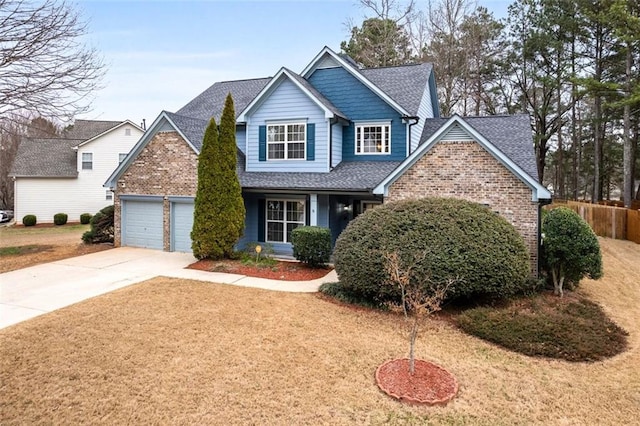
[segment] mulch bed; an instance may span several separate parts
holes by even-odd
[[[200,260],[188,266],[187,268],[205,271],[229,273],[261,278],[272,279],[287,281],[304,281],[317,279],[325,276],[333,269],[329,267],[321,268],[312,268],[302,263],[290,261],[278,261],[273,265],[268,266],[264,265],[259,265],[245,264],[240,260]]]
[[[377,368],[375,376],[376,381],[381,390],[392,397],[408,403],[431,405],[446,405],[458,393],[458,385],[455,377],[442,367],[428,361],[416,359],[414,375],[410,374],[409,359],[391,359]]]

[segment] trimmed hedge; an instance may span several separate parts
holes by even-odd
[[[66,224],[68,219],[68,215],[64,213],[58,213],[54,215],[54,224],[57,225],[62,225]]]
[[[93,216],[89,213],[84,213],[80,215],[80,223],[83,224],[89,224],[92,217]]]
[[[391,300],[397,301],[401,298],[396,286],[385,284],[389,279],[384,266],[385,253],[397,252],[404,266],[418,261],[412,277],[423,277],[422,286],[441,285],[451,278],[457,282],[449,288],[447,299],[480,296],[498,298],[507,297],[526,290],[530,287],[530,273],[529,254],[522,237],[505,219],[482,205],[457,199],[426,198],[386,204],[366,212],[351,222],[338,238],[333,254],[335,267],[341,283],[346,292],[358,298],[381,304]]]
[[[37,221],[37,217],[34,215],[25,215],[22,220],[23,225],[26,226],[32,226],[36,225]]]
[[[329,229],[316,226],[303,226],[297,228],[292,231],[291,238],[293,249],[293,255],[296,259],[313,267],[321,266],[329,262],[331,253],[331,235]]]
[[[90,230],[85,232],[82,236],[82,240],[87,244],[96,243],[113,243],[114,239],[114,205],[110,205],[102,209],[91,218],[90,222],[91,226]]]

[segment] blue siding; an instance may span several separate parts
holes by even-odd
[[[242,152],[246,154],[246,127],[240,125],[236,127],[236,143],[238,147]]]
[[[317,69],[309,78],[310,83],[348,117],[351,121],[384,120],[391,121],[391,155],[355,155],[354,136],[354,123],[344,128],[343,138],[342,161],[349,161],[359,160],[368,161],[402,161],[406,156],[406,126],[402,121],[402,116],[382,99],[370,90],[343,68],[333,68],[329,69]]]
[[[294,84],[285,78],[262,102],[248,118],[249,122],[247,129],[248,146],[247,159],[247,171],[280,171],[303,172],[328,172],[328,147],[327,120],[322,109]],[[315,136],[314,161],[303,160],[259,161],[258,132],[260,126],[275,120],[284,121],[289,120],[293,121],[302,120],[308,123],[315,123]]]
[[[318,195],[318,219],[317,223],[319,227],[329,228],[329,207],[330,209],[329,200],[329,195]]]

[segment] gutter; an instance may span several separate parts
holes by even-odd
[[[414,120],[414,122],[413,123],[409,123],[408,130],[408,142],[407,156],[411,155],[411,127],[419,123],[420,117],[416,116],[403,116],[402,119],[406,121],[410,120]]]

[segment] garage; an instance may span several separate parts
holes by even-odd
[[[158,249],[163,250],[163,202],[161,197],[155,197],[147,199],[122,199],[121,223],[122,225],[122,246],[128,246]]]
[[[193,224],[193,215],[194,209],[193,198],[189,197],[181,198],[174,198],[170,198],[171,204],[171,250],[181,252],[192,252],[192,242],[190,236]]]

